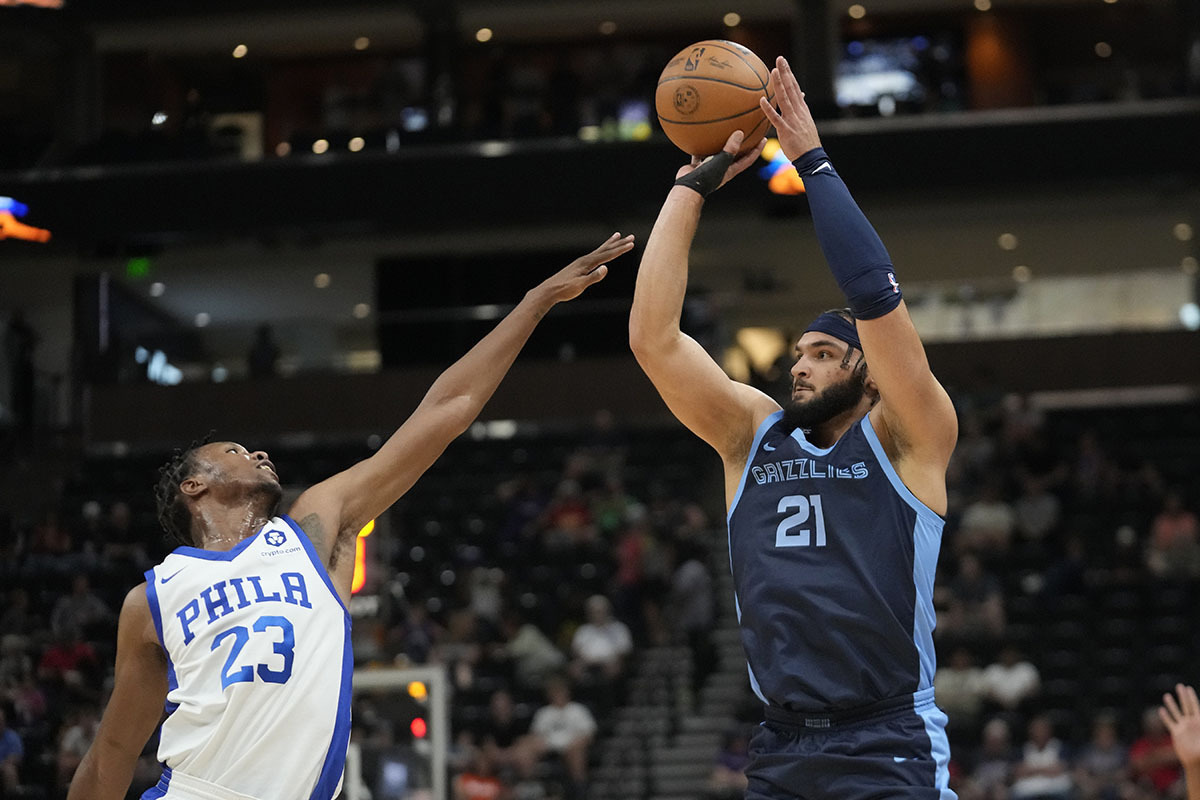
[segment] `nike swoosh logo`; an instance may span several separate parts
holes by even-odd
[[[763,443],[763,450],[765,451],[772,452],[776,450],[776,447],[771,445],[770,443]]]
[[[160,584],[165,584],[167,583],[183,571],[184,568],[182,568],[171,575],[160,579]]]
[[[892,756],[895,763],[901,763],[910,760],[906,757]]]
[[[830,162],[826,161],[813,170],[811,174],[815,174],[823,169],[829,169],[832,173],[832,168]]]

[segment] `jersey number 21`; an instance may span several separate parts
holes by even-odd
[[[778,506],[777,512],[787,514],[778,524],[776,532],[776,547],[802,547],[813,546],[822,547],[826,545],[826,532],[820,494],[806,495],[792,495],[781,497]],[[815,544],[813,540],[813,529],[815,525]]]

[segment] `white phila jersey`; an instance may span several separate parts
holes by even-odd
[[[157,755],[165,768],[159,783],[142,798],[328,800],[339,792],[350,730],[352,659],[349,616],[310,540],[293,520],[280,515],[226,553],[180,546],[146,574],[146,589],[159,639],[168,657],[168,692]]]

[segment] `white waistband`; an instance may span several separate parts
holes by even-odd
[[[172,770],[164,800],[260,800],[254,797],[230,790],[208,781]]]

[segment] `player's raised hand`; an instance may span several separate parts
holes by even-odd
[[[760,106],[775,129],[783,152],[790,161],[821,145],[816,126],[798,83],[786,59],[780,56],[771,72],[771,79],[775,86],[778,111],[764,98],[760,98]]]
[[[754,163],[761,153],[766,143],[766,138],[762,139],[751,149],[738,158],[737,153],[744,139],[744,133],[739,130],[733,132],[727,140],[721,152],[705,158],[693,156],[691,162],[678,170],[676,176],[676,184],[687,186],[705,196],[719,188]]]
[[[554,302],[561,302],[573,299],[579,295],[589,286],[602,280],[607,273],[607,262],[631,250],[635,244],[633,234],[622,236],[618,232],[613,234],[594,250],[587,254],[576,259],[560,271],[544,281],[537,289],[543,291]]]
[[[1177,684],[1176,689],[1178,700],[1169,693],[1163,695],[1163,705],[1159,709],[1160,717],[1170,732],[1172,743],[1177,755],[1184,766],[1192,768],[1200,767],[1200,701],[1194,688],[1189,685]]]

